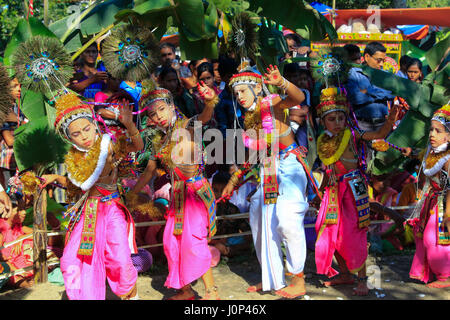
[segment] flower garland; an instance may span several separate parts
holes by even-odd
[[[318,148],[318,153],[319,157],[323,164],[327,166],[332,164],[338,161],[346,149],[350,140],[351,135],[351,131],[347,128],[346,128],[340,132],[336,135],[331,137],[324,133],[320,135],[317,142]]]
[[[244,127],[246,130],[250,129],[254,129],[256,132],[256,139],[259,139],[259,135],[260,131],[263,127],[262,127],[261,106],[261,99],[259,96],[256,102],[256,106],[255,110],[251,111],[247,111],[245,112],[244,121]]]
[[[424,174],[427,176],[432,176],[436,174],[444,165],[450,158],[450,150],[444,151],[446,152],[435,153],[431,153],[429,148],[426,157],[423,162],[424,166]]]
[[[65,158],[65,163],[67,167],[68,176],[72,183],[84,191],[88,190],[96,182],[104,167],[108,153],[109,146],[111,139],[108,135],[103,135],[102,139],[97,139],[92,147],[86,152],[80,151],[73,147],[69,151]]]
[[[182,118],[177,119],[174,125],[168,130],[167,135],[160,131],[156,134],[152,141],[153,143],[153,149],[158,152],[155,157],[161,160],[163,164],[169,171],[173,170],[175,166],[172,160],[172,150],[176,145],[178,141],[172,141],[172,132],[177,129],[182,127],[183,122],[186,120],[183,116]],[[163,143],[163,135],[165,136],[165,140]]]

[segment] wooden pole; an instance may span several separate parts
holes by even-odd
[[[35,191],[33,210],[34,214],[33,225],[33,263],[34,279],[35,283],[45,283],[48,279],[47,256],[47,235],[46,231],[47,221],[46,213],[47,207],[47,191],[45,189]]]

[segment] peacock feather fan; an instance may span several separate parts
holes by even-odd
[[[114,78],[129,81],[137,82],[150,77],[150,74],[154,71],[157,66],[159,61],[158,52],[158,43],[152,32],[147,28],[142,27],[132,24],[127,24],[116,28],[111,33],[104,41],[102,51],[102,58],[106,68]]]
[[[314,57],[311,58],[311,65],[312,75],[315,81],[318,81],[324,83],[326,87],[341,87],[346,81],[348,76],[348,72],[351,66],[348,63],[348,56],[345,50],[341,47],[334,47],[332,48],[328,47],[326,48],[321,48]]]
[[[231,51],[235,53],[238,59],[242,60],[245,58],[250,58],[254,59],[259,50],[259,45],[258,34],[256,31],[257,25],[253,22],[251,17],[249,13],[245,12],[240,12],[233,17],[231,21],[232,29],[229,38],[229,47]]]
[[[69,81],[72,76],[74,71],[70,55],[65,49],[63,45],[58,39],[54,38],[39,36],[35,36],[20,45],[12,57],[12,64],[15,70],[16,77],[24,88],[37,92],[45,93],[63,88]]]
[[[11,92],[10,79],[6,70],[4,66],[0,64],[0,126],[2,126],[4,121],[5,120],[8,113],[13,104],[14,100],[14,99]]]

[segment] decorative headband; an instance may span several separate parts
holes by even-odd
[[[234,88],[236,85],[247,84],[251,85],[262,84],[262,76],[256,73],[252,72],[244,72],[233,75],[230,79],[229,85]]]
[[[321,90],[320,102],[317,108],[317,113],[320,118],[322,118],[328,114],[337,111],[341,111],[347,114],[349,113],[348,102],[344,91],[339,88],[333,87],[329,88]]]
[[[142,96],[139,103],[141,109],[147,108],[157,101],[164,101],[168,104],[172,105],[173,103],[173,97],[170,91],[166,89],[162,88],[158,88],[156,89],[151,91],[142,95]]]
[[[445,105],[436,111],[433,115],[432,120],[440,122],[449,132],[450,130],[450,105],[449,104]]]
[[[56,109],[56,118],[54,124],[56,131],[60,133],[64,137],[70,140],[68,133],[68,128],[71,123],[76,120],[82,118],[94,119],[93,115],[94,115],[92,108],[88,104],[83,104],[80,98],[75,94],[75,93],[71,92],[60,96],[57,98],[55,103]]]

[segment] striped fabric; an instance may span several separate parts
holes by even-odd
[[[3,139],[0,143],[0,153],[1,151],[0,158],[0,167],[6,169],[10,170],[14,170],[16,167],[16,163],[14,157],[14,152],[12,147],[8,147],[8,146]]]

